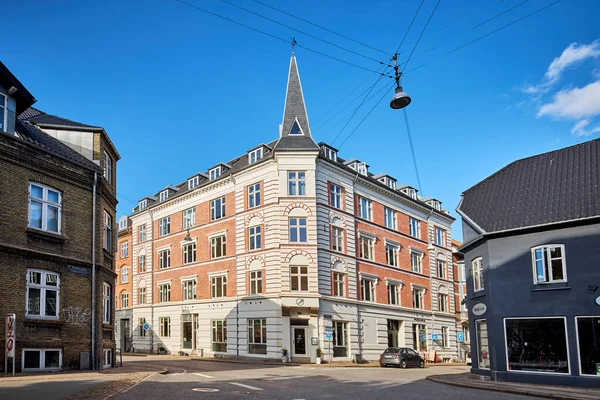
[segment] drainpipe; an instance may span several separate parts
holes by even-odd
[[[96,217],[97,213],[96,209],[97,205],[97,172],[94,172],[93,197],[92,227],[92,272],[91,303],[92,313],[91,326],[91,348],[92,370],[95,370],[96,364],[96,309]]]
[[[358,357],[355,356],[355,360],[358,365],[359,362],[362,358],[362,337],[363,339],[362,331],[363,327],[361,319],[360,307],[359,298],[359,294],[360,290],[357,290],[357,309],[356,307],[357,315],[357,338],[358,344],[357,342]],[[359,177],[358,172],[353,180],[353,186],[355,185]],[[356,221],[355,223],[355,244],[356,242],[357,231],[356,226]],[[358,271],[356,276],[357,282],[360,282]],[[332,357],[332,355],[329,356]]]
[[[151,347],[151,354],[155,353],[154,352],[154,334],[155,330],[154,317],[154,266],[155,259],[154,248],[154,226],[153,211],[151,209],[149,213],[151,221],[151,225],[150,226],[152,234],[151,247],[151,258],[152,262],[150,266],[151,270],[151,291],[150,289],[151,296],[151,300],[150,304],[151,308],[151,319],[150,323],[152,328],[151,333],[150,341]]]

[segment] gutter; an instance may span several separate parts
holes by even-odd
[[[97,209],[96,211],[97,203],[97,182],[98,173],[94,171],[93,200],[92,223],[92,269],[91,306],[92,310],[91,335],[91,348],[92,370],[96,370],[96,318],[97,320],[96,311],[96,229]]]

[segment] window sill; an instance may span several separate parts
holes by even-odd
[[[62,243],[66,241],[66,238],[60,234],[48,232],[49,231],[44,231],[39,229],[28,227],[27,227],[26,231],[28,235],[29,235],[42,239],[50,241],[57,243]]]
[[[569,285],[568,287],[566,282],[562,283],[550,284],[538,284],[533,286],[532,288],[532,292],[554,291],[559,290],[570,290],[571,288]]]
[[[52,319],[38,318],[26,317],[24,320],[24,324],[27,325],[38,325],[36,326],[42,325],[59,327],[65,324],[62,321],[58,319]]]
[[[468,299],[466,300],[472,300],[477,298],[484,297],[486,295],[485,290],[479,290],[481,291],[474,292],[472,296]]]
[[[115,255],[114,257],[114,252],[111,251],[105,248],[103,248],[103,251],[104,255],[114,259]]]

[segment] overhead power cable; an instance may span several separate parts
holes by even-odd
[[[180,3],[227,21],[246,28],[277,40],[281,41],[290,45],[290,41],[261,30],[250,26],[232,19],[213,12],[182,0],[174,0]],[[296,44],[296,47],[304,49],[308,51],[337,61],[354,67],[360,69],[371,72],[376,73],[381,75],[380,72],[373,69],[367,68],[351,62],[335,57],[317,50],[312,49],[302,45]]]
[[[223,2],[237,8],[242,10],[248,13],[259,17],[276,24],[295,31],[327,44],[348,52],[358,56],[377,63],[382,65],[386,65],[381,61],[373,58],[362,54],[342,46],[336,44],[318,37],[306,32],[293,27],[289,25],[285,24],[256,12],[250,10],[226,0],[220,0]]]
[[[435,37],[467,21],[482,14],[490,8],[494,7],[499,4],[505,1],[506,0],[499,0],[492,4],[491,4],[483,8],[483,9],[476,13],[466,17],[442,30],[434,33],[429,36],[431,37]]]
[[[425,0],[422,0],[413,17],[401,41],[395,53],[396,54],[398,53],[408,34],[421,8],[424,3]]]
[[[408,119],[407,112],[406,108],[403,108],[404,117],[409,141],[409,144],[411,151],[413,163],[415,170],[417,181],[419,187],[419,191],[423,194],[422,189],[420,177],[416,159],[416,156],[413,144],[411,131]]]
[[[364,80],[347,94],[342,98],[334,105],[313,121],[312,124],[313,127],[317,125],[319,121],[321,121],[325,116],[339,105],[342,103],[349,97],[357,90],[365,84],[370,78],[367,78]]]
[[[495,19],[515,9],[528,2],[530,0],[524,0],[524,1],[494,16],[469,29],[469,31],[471,31]]]
[[[459,46],[452,50],[445,53],[440,56],[422,64],[408,71],[405,75],[431,63],[451,54],[459,50],[487,37],[491,35],[515,24],[544,10],[562,1],[563,0],[556,0],[556,1],[538,9],[522,17],[515,20],[496,29],[473,40],[463,44]]]
[[[419,43],[429,24],[437,9],[439,5],[441,0],[438,0],[432,12],[423,29],[408,58],[403,67],[402,72],[403,73],[411,58]]]
[[[376,48],[365,43],[351,38],[345,35],[336,32],[332,30],[312,22],[280,9],[270,5],[258,0],[253,0],[257,3],[274,10],[309,24],[341,37],[348,40],[361,45],[389,56],[389,53],[383,50]]]

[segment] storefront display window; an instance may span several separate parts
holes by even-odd
[[[490,369],[489,350],[488,336],[487,321],[484,319],[475,321],[476,327],[477,342],[478,358],[478,368],[483,369]]]
[[[600,316],[593,317],[576,317],[578,347],[579,351],[579,357],[582,375],[597,375],[597,365],[600,364]]]

